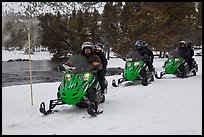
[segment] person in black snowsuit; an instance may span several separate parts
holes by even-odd
[[[135,46],[135,50],[137,50],[143,58],[143,61],[147,64],[149,56],[147,51],[148,50],[144,49],[143,45],[144,47],[144,44],[142,40],[138,40],[137,42],[136,40]],[[141,70],[141,74],[144,79],[145,79],[145,80],[147,84],[147,74],[146,70],[142,69],[144,70]]]
[[[148,57],[148,55],[147,50],[144,49],[144,45],[142,40],[138,40],[137,42],[136,40],[135,46],[135,50],[136,50],[143,56],[146,61]]]
[[[101,68],[103,69],[98,71],[99,80],[99,84],[100,82],[102,92],[105,92],[103,91],[107,88],[107,84],[105,82],[105,78],[107,66],[108,61],[107,60],[104,53],[103,49],[104,49],[102,44],[101,43],[97,43],[96,45],[95,43],[94,52],[97,56],[98,55],[102,63],[103,68]]]
[[[189,66],[189,56],[190,58],[189,50],[188,49],[185,41],[180,41],[179,45],[178,50],[179,51],[181,56],[183,57],[185,61],[183,64],[182,63],[180,70],[181,68],[182,74],[182,76],[183,78],[187,76],[186,73],[184,63],[185,65],[185,62],[186,62]]]
[[[150,72],[153,72],[154,70],[152,63],[153,63],[154,56],[152,52],[152,51],[147,48],[147,43],[141,40],[138,40],[135,44],[137,52],[138,50],[139,52],[144,58],[143,59],[146,64],[148,67]]]
[[[194,60],[193,55],[194,57],[194,51],[192,47],[192,43],[190,40],[187,44],[187,47],[189,51],[189,57],[188,62],[190,70],[193,68],[193,64]]]
[[[149,49],[148,49],[147,45],[148,45],[144,40],[143,43],[143,47],[145,51],[146,49],[146,53],[148,54],[147,60],[146,58],[146,63],[149,69],[149,71],[153,73],[154,71],[153,63],[154,57],[153,52]]]
[[[105,72],[106,74],[107,64],[108,62],[105,56],[104,51],[103,45],[101,43],[97,43],[96,45],[95,43],[94,52],[97,56],[98,55],[102,63],[103,67],[104,74]]]
[[[179,44],[179,46],[178,51],[179,51],[181,56],[183,57],[186,62],[188,62],[188,60],[190,56],[189,51],[186,45],[186,42],[185,41],[181,41]]]

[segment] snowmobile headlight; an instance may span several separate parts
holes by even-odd
[[[138,66],[140,63],[141,62],[136,62],[135,61],[134,66]]]
[[[130,67],[131,65],[131,63],[129,62],[127,62],[127,67]]]
[[[175,62],[178,62],[179,60],[179,58],[175,58]]]
[[[85,73],[83,77],[83,80],[88,80],[90,76],[90,73]]]
[[[65,77],[66,80],[70,81],[72,78],[71,74],[66,74]]]

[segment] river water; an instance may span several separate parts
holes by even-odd
[[[30,68],[29,61],[17,61],[13,62],[2,62],[2,87],[17,85],[31,84],[30,83]],[[50,60],[39,60],[37,61],[32,61],[32,82],[33,84],[37,83],[52,82],[60,82],[62,77],[63,71],[59,71],[58,66],[62,64],[64,62],[54,62]],[[118,68],[108,68],[107,71],[107,76],[109,75],[120,74],[122,71],[122,69]]]

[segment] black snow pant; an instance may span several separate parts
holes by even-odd
[[[150,72],[153,72],[154,71],[153,66],[151,61],[146,61],[146,63],[148,67]]]
[[[193,58],[189,58],[187,63],[188,63],[190,71],[193,67],[193,63],[194,59]]]
[[[107,87],[107,85],[105,83],[105,71],[103,70],[99,70],[98,73],[98,77],[99,83],[101,87],[102,93]]]
[[[180,65],[178,69],[179,69],[181,73],[181,77],[183,78],[187,77],[187,73],[188,69],[187,71],[188,67],[186,66],[186,62],[188,66],[188,61],[186,61]]]

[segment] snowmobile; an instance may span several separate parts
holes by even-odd
[[[184,78],[190,76],[195,76],[197,71],[198,71],[198,65],[195,61],[194,59],[193,63],[193,67],[190,71],[189,66],[182,56],[181,56],[179,51],[175,49],[169,52],[169,56],[167,60],[162,67],[164,68],[164,71],[160,72],[160,76],[157,77],[160,79],[165,75],[168,74],[172,74],[180,78]]]
[[[154,74],[149,71],[148,67],[144,61],[144,57],[140,55],[141,54],[137,51],[130,51],[127,55],[127,57],[122,59],[125,61],[126,61],[124,71],[123,69],[122,75],[123,77],[117,80],[117,84],[115,79],[112,80],[112,86],[117,87],[123,82],[128,81],[134,82],[140,80],[142,85],[146,86],[151,82],[149,81],[154,81]]]
[[[103,93],[101,92],[101,88],[98,80],[97,79],[97,71],[94,66],[90,64],[84,56],[80,55],[73,55],[69,57],[68,61],[70,62],[70,66],[68,66],[64,65],[65,68],[63,74],[62,80],[60,86],[58,87],[57,98],[57,99],[50,100],[49,109],[50,110],[45,110],[45,104],[43,101],[40,105],[40,106],[39,110],[42,114],[47,115],[54,112],[53,108],[58,105],[75,105],[76,107],[83,108],[87,108],[88,115],[95,116],[102,113],[104,111],[98,111],[98,106],[99,104],[104,102],[105,100],[105,95],[107,92],[107,87]],[[108,84],[106,80],[106,84]]]

